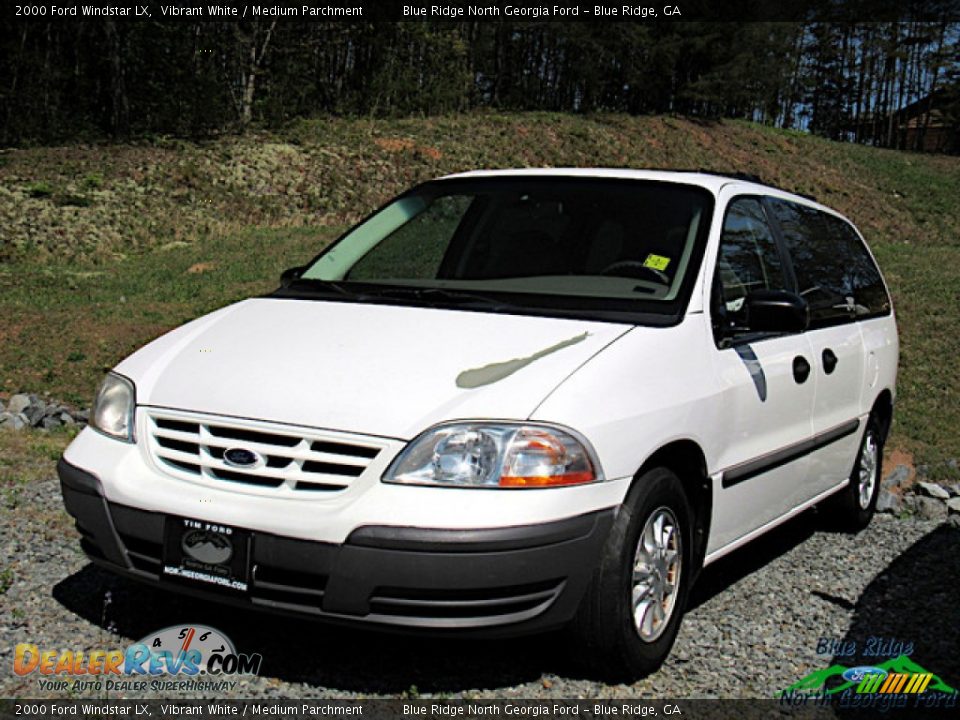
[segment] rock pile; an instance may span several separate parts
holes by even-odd
[[[67,425],[86,424],[89,416],[89,411],[75,409],[61,403],[42,398],[34,394],[20,393],[10,397],[6,404],[0,400],[0,430],[21,430],[25,428],[51,429]]]
[[[877,511],[898,515],[906,513],[927,520],[944,520],[950,515],[960,515],[960,483],[949,484],[920,480],[912,484],[907,484],[910,476],[909,468],[899,464],[883,481],[877,504]]]

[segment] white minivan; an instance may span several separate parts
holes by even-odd
[[[388,203],[303,266],[286,271],[277,291],[220,309],[162,336],[123,361],[103,380],[89,424],[68,447],[58,466],[63,496],[91,560],[123,576],[223,602],[332,621],[386,628],[505,635],[567,627],[580,655],[608,677],[633,678],[658,668],[674,641],[690,589],[700,569],[816,503],[828,506],[849,530],[865,527],[876,507],[883,442],[891,424],[899,340],[889,297],[874,259],[852,223],[814,201],[741,177],[697,172],[557,169],[473,172],[425,182]]]

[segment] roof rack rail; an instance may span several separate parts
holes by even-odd
[[[818,199],[814,195],[786,189],[769,182],[764,181],[761,177],[755,174],[742,172],[730,172],[713,170],[705,168],[700,168],[695,172],[716,176],[729,178],[763,185],[799,196],[818,203]]]

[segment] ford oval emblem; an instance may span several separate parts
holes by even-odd
[[[225,463],[232,467],[250,469],[259,467],[265,463],[263,456],[256,452],[245,448],[233,447],[225,450],[223,457]]]
[[[842,677],[846,680],[852,682],[859,682],[863,680],[864,676],[878,674],[885,677],[888,673],[884,670],[880,668],[872,666],[856,666],[848,669],[842,673]]]

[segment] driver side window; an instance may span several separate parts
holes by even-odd
[[[723,334],[728,334],[746,326],[746,297],[752,291],[762,289],[782,289],[786,287],[781,261],[774,237],[766,218],[763,207],[757,198],[738,198],[727,206],[713,286],[713,318],[715,330]]]

